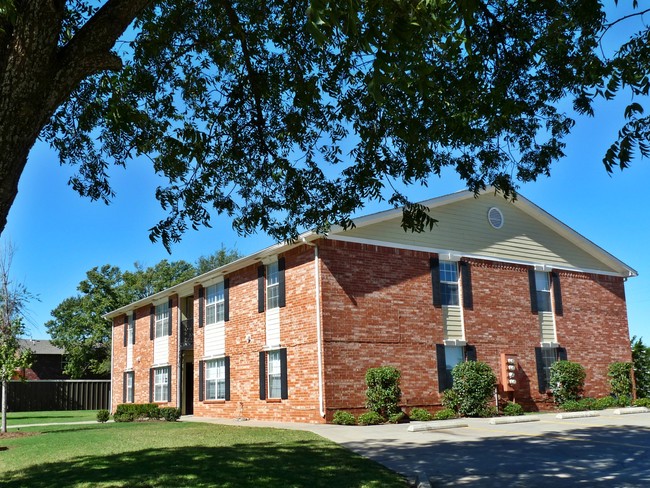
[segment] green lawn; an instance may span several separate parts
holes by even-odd
[[[294,487],[406,487],[405,481],[394,473],[310,432],[195,423],[144,422],[40,427],[25,428],[20,431],[35,431],[41,434],[25,437],[0,439],[0,485],[8,487],[46,487],[55,486],[78,487]]]
[[[20,425],[69,422],[90,421],[96,421],[97,410],[83,410],[79,411],[54,411],[32,412],[7,412],[7,423],[8,427]]]

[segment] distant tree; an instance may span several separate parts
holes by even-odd
[[[220,249],[211,255],[199,257],[195,266],[197,274],[200,275],[217,268],[221,267],[242,257],[242,256],[235,247],[235,249],[226,249],[224,245],[222,244]]]
[[[8,383],[16,374],[19,369],[31,366],[32,355],[30,350],[20,349],[18,339],[24,332],[23,320],[26,304],[35,297],[28,291],[24,285],[14,282],[11,277],[11,266],[14,250],[11,245],[7,244],[0,252],[0,380],[2,384],[2,416],[0,432],[5,433],[7,429],[6,417],[7,407],[7,389]]]
[[[103,375],[110,371],[111,322],[104,319],[102,315],[121,306],[130,301],[130,297],[123,285],[122,273],[118,267],[105,265],[100,268],[96,267],[86,272],[86,279],[80,282],[77,288],[79,294],[66,299],[50,313],[55,319],[48,321],[45,325],[53,343],[65,350],[66,363],[64,372],[74,378],[79,378],[91,375]]]
[[[644,344],[641,337],[637,338],[635,335],[631,341],[633,362],[635,374],[637,396],[643,398],[650,398],[650,347]]]
[[[124,292],[128,298],[128,303],[151,295],[196,276],[196,270],[193,265],[183,260],[170,262],[165,259],[151,267],[146,268],[140,263],[135,263],[135,271],[125,271],[123,275],[124,285],[123,283]]]

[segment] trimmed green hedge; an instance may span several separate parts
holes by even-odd
[[[151,403],[147,403],[145,404],[122,404],[118,405],[113,416],[115,422],[131,422],[137,420],[152,419],[156,420],[161,418],[161,411],[157,404]]]

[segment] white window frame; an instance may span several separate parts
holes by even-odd
[[[537,306],[538,312],[552,312],[551,289],[551,282],[550,273],[543,271],[535,271],[535,283]]]
[[[458,263],[454,261],[439,260],[440,290],[441,304],[444,306],[460,306],[459,279]]]
[[[127,337],[127,346],[135,344],[134,343],[134,332],[135,320],[134,313],[128,316]]]
[[[171,320],[169,306],[168,302],[156,305],[155,312],[155,338],[163,337],[168,335],[169,326],[169,320]]]
[[[226,385],[225,358],[217,358],[219,359],[208,360],[204,362],[205,372],[205,400],[226,400]]]
[[[167,402],[169,397],[168,395],[169,391],[169,378],[168,371],[169,371],[167,367],[160,368],[154,368],[154,393],[153,398],[154,402]]]
[[[131,372],[127,372],[126,377],[126,403],[134,403],[134,373],[132,370]]]
[[[267,357],[268,362],[267,375],[267,398],[272,399],[280,399],[282,394],[282,383],[281,358],[280,349],[276,350],[268,351]]]
[[[280,294],[279,269],[279,263],[276,261],[266,265],[266,300],[267,310],[279,308],[280,300],[279,298]]]
[[[206,325],[214,324],[225,320],[225,301],[224,282],[222,281],[206,288],[205,299],[205,309]]]

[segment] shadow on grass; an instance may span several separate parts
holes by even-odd
[[[432,438],[430,443],[411,443],[396,445],[388,439],[375,441],[370,445],[360,442],[346,442],[343,446],[403,473],[419,472],[427,475],[433,487],[457,487],[480,488],[509,486],[528,487],[650,487],[650,428],[630,426],[626,427],[604,426],[525,435],[525,430],[513,431],[513,436],[480,438],[467,437],[467,431],[462,430],[431,434],[415,434]]]
[[[381,467],[368,468],[368,461],[336,446],[328,448],[317,442],[307,441],[297,441],[280,445],[276,443],[238,444],[226,447],[206,447],[196,446],[181,448],[147,449],[106,456],[86,455],[59,462],[47,463],[16,471],[6,472],[2,483],[4,487],[96,486],[113,487],[248,487],[401,487],[406,486],[394,474]]]

